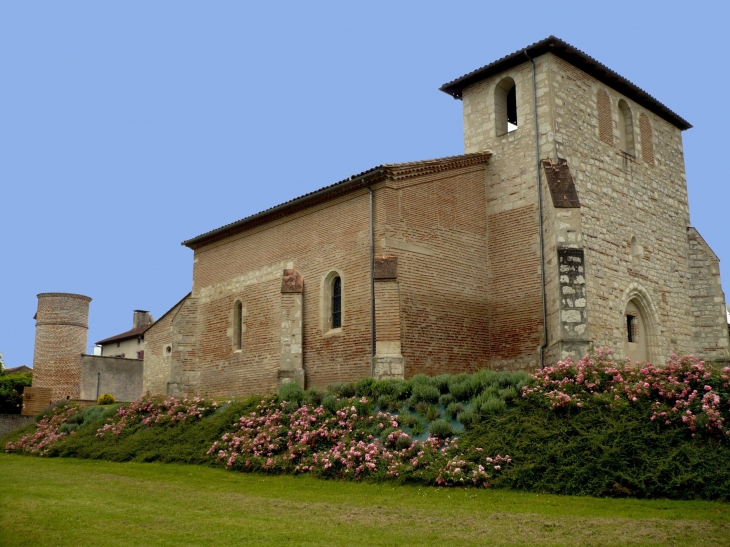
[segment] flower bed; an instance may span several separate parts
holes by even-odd
[[[224,435],[209,448],[209,454],[224,462],[228,469],[277,473],[309,473],[323,477],[361,479],[367,477],[408,480],[414,479],[446,486],[468,484],[487,487],[489,477],[487,469],[498,471],[501,465],[510,461],[508,457],[487,458],[476,451],[466,454],[459,450],[457,441],[432,437],[423,442],[413,441],[399,426],[398,417],[384,412],[371,412],[371,401],[364,397],[338,400],[339,408],[332,415],[324,407],[305,404],[292,410],[289,402],[267,399],[257,406],[256,411],[240,418],[233,431]]]
[[[613,406],[636,403],[641,400],[651,401],[652,415],[647,418],[666,425],[683,424],[694,434],[701,429],[714,436],[729,436],[730,430],[726,424],[730,416],[730,367],[719,368],[710,366],[693,356],[678,357],[674,354],[666,366],[660,367],[647,363],[638,366],[629,362],[622,363],[611,360],[611,350],[604,350],[585,357],[575,364],[569,359],[533,374],[534,384],[523,388],[523,397],[535,396],[546,399],[552,409],[574,406],[580,407],[590,400],[607,403]]]
[[[107,433],[119,435],[126,429],[136,425],[150,426],[160,424],[190,421],[200,419],[214,411],[218,406],[216,402],[196,397],[191,399],[185,398],[180,400],[173,397],[166,398],[146,394],[140,399],[118,409],[116,415],[109,419],[107,424],[97,430],[96,436],[103,439]]]
[[[9,453],[13,452],[30,454],[42,456],[46,455],[51,445],[69,434],[58,430],[73,416],[79,412],[79,407],[75,405],[67,405],[69,406],[58,407],[53,409],[51,414],[42,418],[36,425],[36,430],[31,434],[25,435],[15,442],[10,442],[6,444],[5,451]],[[70,434],[75,433],[71,430]]]

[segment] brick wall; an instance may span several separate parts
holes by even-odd
[[[303,278],[303,317],[304,363],[307,384],[323,387],[333,382],[346,381],[370,374],[369,200],[367,190],[361,190],[195,250],[193,297],[199,301],[197,341],[200,355],[192,367],[199,376],[196,388],[200,394],[221,396],[271,392],[276,388],[281,354],[281,280],[284,269],[295,269]],[[343,326],[336,332],[330,332],[322,320],[321,308],[325,276],[336,270],[341,275],[343,298]],[[243,303],[243,350],[237,354],[232,349],[232,312],[235,299]]]
[[[167,394],[167,384],[171,381],[173,325],[173,320],[182,306],[185,298],[170,309],[145,332],[145,349],[143,375],[143,393],[148,391],[157,394]]]
[[[542,319],[541,278],[539,256],[535,249],[539,234],[536,206],[526,206],[501,212],[490,216],[488,225],[489,241],[490,273],[488,290],[489,298],[491,341],[490,348],[493,358],[505,361],[514,360],[533,353],[540,344]]]
[[[614,146],[614,136],[613,121],[611,111],[611,103],[607,92],[603,89],[599,89],[596,93],[596,102],[597,110],[596,114],[598,119],[598,131],[600,140],[609,145],[610,146]],[[573,70],[568,69],[569,74],[574,74]]]
[[[420,176],[396,175],[374,187],[376,253],[397,258],[397,277],[376,281],[377,339],[380,354],[387,356],[390,372],[405,365],[404,376],[469,371],[493,365],[508,366],[518,357],[533,363],[540,335],[539,278],[535,204],[508,210],[493,221],[494,236],[488,236],[486,166],[479,164],[433,172]],[[370,374],[369,198],[366,190],[358,191],[196,249],[193,296],[196,311],[183,320],[184,305],[173,324],[174,338],[195,340],[194,357],[185,362],[174,341],[171,372],[179,392],[221,396],[268,392],[276,388],[284,335],[282,313],[281,275],[284,270],[294,269],[303,278],[302,307],[303,360],[307,386],[324,387],[332,383],[353,380]],[[342,278],[343,328],[330,330],[326,316],[328,275],[335,271]],[[515,269],[531,268],[533,276],[505,276],[490,282],[488,238],[493,237],[495,262],[509,261]],[[243,305],[243,349],[239,352],[232,348],[233,306],[238,299]],[[502,308],[489,295],[491,291],[509,290],[513,305]],[[499,329],[499,342],[490,347],[492,325]],[[148,344],[156,335],[148,330]],[[185,335],[175,329],[178,322]]]
[[[377,235],[378,250],[398,257],[398,282],[400,296],[402,349],[406,378],[420,373],[433,374],[468,371],[489,366],[489,328],[488,265],[486,214],[485,166],[478,166],[406,180],[393,182],[392,187],[381,192],[377,211],[385,213],[384,223]]]
[[[68,398],[74,399],[80,397],[81,369],[82,354],[86,352],[88,325],[89,297],[74,294],[58,293],[43,293],[38,295],[38,307],[36,317],[36,331],[34,351],[34,367],[33,387],[51,388],[52,401]]]

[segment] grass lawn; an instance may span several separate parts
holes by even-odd
[[[393,546],[588,545],[730,545],[730,505],[710,502],[624,500],[544,495],[503,490],[465,490],[333,482],[304,477],[248,475],[197,466],[124,463],[57,458],[47,459],[1,454],[0,459],[0,546],[225,546],[232,545]]]

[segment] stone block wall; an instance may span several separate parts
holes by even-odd
[[[706,358],[711,359],[727,357],[728,343],[728,330],[725,309],[725,298],[722,288],[720,276],[719,260],[695,228],[691,227],[688,229],[690,281],[689,287],[692,315],[692,337],[696,353]]]
[[[303,300],[302,295],[304,286],[302,277],[294,269],[285,269],[282,278],[280,310],[281,308],[281,329],[280,364],[278,376],[278,383],[297,382],[303,389],[305,386],[305,378],[303,364],[303,339],[302,335],[303,319]]]
[[[557,57],[548,54],[551,106],[555,151],[554,161],[564,157],[570,166],[580,200],[582,238],[585,255],[586,291],[588,326],[594,345],[612,347],[621,357],[625,333],[624,313],[628,299],[639,295],[649,303],[642,312],[655,331],[650,335],[657,340],[648,358],[661,364],[672,352],[687,353],[694,351],[691,334],[687,229],[689,222],[687,192],[680,130],[653,113]],[[619,150],[618,103],[623,98],[632,113],[634,155]]]
[[[11,432],[21,428],[35,421],[35,416],[23,416],[19,414],[0,414],[0,438],[1,438]]]
[[[400,289],[397,274],[397,256],[379,256],[375,258],[374,275],[376,330],[376,353],[374,358],[373,375],[377,378],[403,378],[405,374],[402,350]]]

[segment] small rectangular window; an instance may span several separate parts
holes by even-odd
[[[236,301],[234,305],[233,324],[233,345],[234,351],[238,351],[242,349],[242,322],[243,318],[242,311],[242,304],[240,301]]]
[[[632,315],[626,315],[627,337],[627,342],[634,343],[638,342],[638,333],[636,317]]]
[[[142,350],[137,352],[137,359],[139,360],[143,360],[144,358],[144,350]]]

